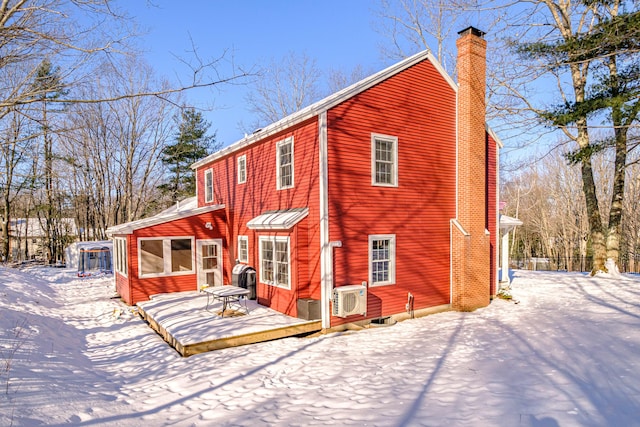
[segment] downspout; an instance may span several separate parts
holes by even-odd
[[[321,299],[320,303],[321,309],[322,328],[326,329],[330,328],[330,303],[333,284],[333,272],[332,247],[329,240],[329,224],[328,171],[328,152],[327,129],[327,112],[324,111],[318,115],[319,139],[319,179],[320,235],[321,257],[320,267],[321,281]]]

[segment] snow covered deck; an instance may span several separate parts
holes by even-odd
[[[220,314],[222,305],[219,301],[207,306],[207,298],[205,294],[194,291],[155,295],[148,301],[137,303],[141,315],[149,324],[156,331],[184,357],[214,350],[288,337],[321,330],[321,320],[310,321],[291,317],[262,306],[251,300],[247,301],[248,314],[227,309],[223,318]]]

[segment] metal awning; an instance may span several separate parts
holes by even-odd
[[[268,211],[248,221],[247,226],[249,229],[258,230],[289,230],[308,215],[308,208],[297,208],[295,209]]]

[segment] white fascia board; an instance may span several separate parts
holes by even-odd
[[[504,146],[503,142],[501,140],[493,130],[487,124],[485,127],[487,133],[493,138],[497,145],[498,149],[502,149]]]

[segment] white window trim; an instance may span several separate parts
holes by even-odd
[[[382,234],[380,235],[369,235],[368,238],[369,283],[370,287],[380,286],[395,285],[396,261],[396,234]],[[389,240],[389,254],[390,258],[389,263],[389,281],[373,283],[373,271],[372,267],[373,259],[373,251],[372,244],[374,240]]]
[[[372,186],[391,187],[398,187],[398,138],[394,136],[372,133],[371,136],[371,180]],[[376,140],[383,140],[393,142],[393,152],[392,175],[393,183],[378,183],[376,180]]]
[[[138,278],[148,278],[172,276],[178,276],[195,274],[196,258],[195,238],[192,236],[168,236],[164,237],[141,237],[137,239],[138,261]],[[142,263],[141,242],[144,240],[159,240],[163,241],[163,253],[164,271],[161,273],[142,274]],[[171,272],[171,240],[180,240],[182,239],[187,239],[191,240],[191,261],[192,269],[187,271]]]
[[[242,184],[246,183],[247,179],[246,155],[241,155],[243,156],[238,157],[237,161],[238,173],[237,178],[237,182],[238,184]],[[241,175],[241,171],[244,171],[244,180]]]
[[[248,236],[244,235],[240,235],[238,236],[237,257],[238,261],[244,263],[248,264],[249,262],[249,245]],[[241,241],[246,243],[247,253],[246,259],[241,258],[241,253],[240,249],[241,245]]]
[[[209,169],[205,170],[204,175],[205,199],[205,203],[209,203],[213,202],[214,199],[213,195],[214,191],[213,174],[213,169]],[[211,180],[211,184],[209,187],[207,183],[208,177],[209,175]]]
[[[287,236],[259,236],[259,260],[260,278],[260,282],[267,285],[290,290],[291,288],[291,253],[290,238]],[[288,280],[286,285],[281,285],[276,282],[268,281],[264,280],[263,264],[262,243],[264,241],[271,241],[273,245],[273,253],[274,259],[272,259],[273,271],[274,277],[277,273],[276,262],[276,242],[287,242],[287,247],[288,270],[287,272]]]
[[[294,161],[294,140],[293,136],[287,138],[276,143],[276,189],[279,190],[294,188],[295,184]],[[280,152],[280,146],[284,145],[287,144],[291,144],[291,184],[287,186],[281,186],[281,175]]]
[[[117,237],[114,240],[114,270],[119,274],[124,277],[128,277],[128,269],[127,238]]]

